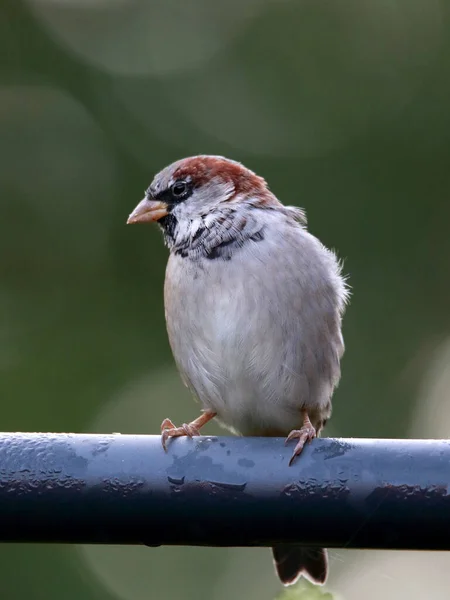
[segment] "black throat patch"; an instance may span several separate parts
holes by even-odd
[[[170,246],[172,242],[173,243],[178,222],[176,218],[173,214],[169,213],[164,217],[158,220],[158,225],[162,228],[166,243]]]

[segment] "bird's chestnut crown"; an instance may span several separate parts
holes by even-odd
[[[146,192],[149,198],[166,201],[170,212],[174,205],[192,198],[198,209],[201,206],[210,208],[220,202],[230,201],[250,195],[261,197],[271,196],[264,179],[237,162],[222,157],[201,155],[184,159],[176,162],[164,169],[156,176]]]
[[[171,213],[178,219],[191,219],[201,217],[210,212],[223,203],[251,200],[253,204],[264,205],[279,204],[268,188],[264,179],[237,162],[218,156],[201,155],[183,159],[170,165],[157,174],[145,194],[145,198],[136,208],[128,219],[128,223],[159,221]]]

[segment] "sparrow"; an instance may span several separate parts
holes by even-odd
[[[340,360],[344,351],[341,323],[349,293],[340,262],[335,255],[308,231],[305,213],[301,208],[283,205],[270,190],[265,180],[238,162],[220,156],[200,155],[182,159],[166,167],[155,176],[143,199],[129,216],[127,223],[158,222],[169,250],[164,287],[165,315],[170,344],[181,378],[203,408],[199,417],[178,427],[168,418],[161,423],[163,449],[170,437],[197,436],[204,425],[214,418],[235,433],[246,436],[286,436],[286,443],[297,440],[289,465],[302,451],[305,444],[320,434],[331,414],[331,396],[340,378]],[[277,574],[284,585],[294,584],[301,574],[317,584],[325,583],[328,567],[327,550],[280,543],[272,549]]]

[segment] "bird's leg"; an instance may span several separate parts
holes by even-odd
[[[289,466],[291,466],[296,457],[300,455],[304,447],[305,443],[310,442],[314,439],[317,435],[316,431],[314,427],[311,423],[308,413],[306,409],[302,409],[301,411],[303,419],[303,425],[300,430],[295,430],[291,431],[285,441],[286,444],[293,439],[297,439],[299,440],[294,449],[293,454],[289,462]]]
[[[170,419],[164,419],[161,425],[161,439],[164,450],[166,450],[166,445],[168,437],[174,437],[187,436],[191,438],[200,435],[200,428],[203,426],[216,416],[216,413],[206,409],[197,419],[187,424],[185,422],[181,427],[176,427]]]

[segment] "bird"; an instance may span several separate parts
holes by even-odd
[[[213,418],[239,436],[286,436],[286,443],[296,442],[289,465],[301,454],[303,447],[319,434],[331,415],[331,397],[340,379],[340,361],[344,351],[342,320],[349,297],[349,287],[342,273],[342,261],[308,231],[305,210],[282,204],[263,178],[239,162],[221,156],[197,155],[178,160],[156,174],[144,197],[128,217],[127,224],[157,222],[169,251],[164,284],[165,318],[170,345],[181,378],[202,407],[200,417],[178,427],[168,418],[160,424],[163,449],[171,437],[199,435],[201,428]],[[325,584],[328,568],[327,550],[294,544],[277,544],[272,548],[276,572],[284,586],[294,584],[301,575],[317,584]]]

